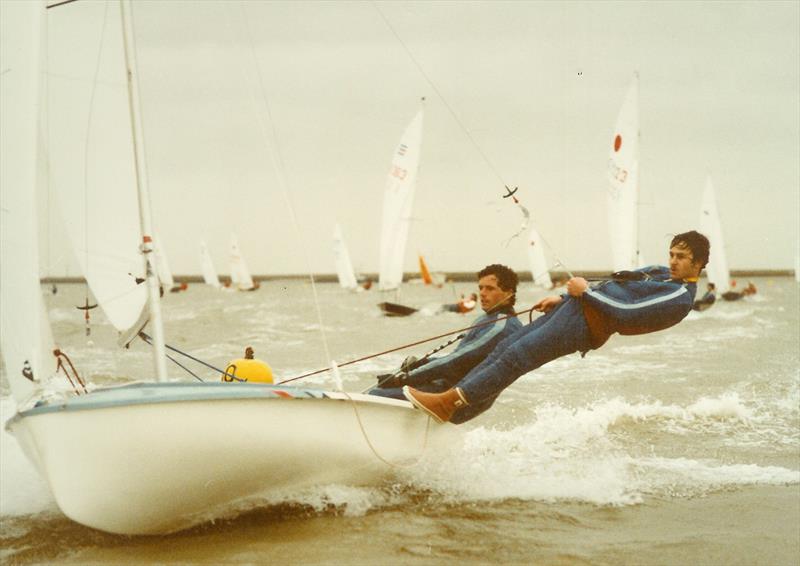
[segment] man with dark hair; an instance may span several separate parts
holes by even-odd
[[[411,384],[420,391],[439,392],[448,390],[491,353],[497,344],[523,327],[514,315],[513,306],[519,277],[513,270],[503,265],[493,264],[478,272],[478,284],[481,308],[485,312],[472,323],[475,327],[464,335],[456,349],[448,355],[405,362],[400,370],[392,374],[378,376],[379,385],[370,390],[369,394],[399,399],[404,399],[402,386]],[[476,402],[464,411],[464,415],[477,414],[486,409],[481,402]]]
[[[487,409],[502,391],[519,377],[555,359],[574,352],[586,353],[603,345],[616,332],[624,335],[649,333],[676,325],[691,311],[696,291],[696,282],[709,257],[709,243],[706,237],[695,231],[675,235],[670,245],[669,267],[652,266],[634,271],[614,273],[611,279],[591,288],[583,277],[573,277],[567,282],[567,294],[543,298],[532,308],[546,314],[499,344],[488,357],[451,388],[439,394],[423,392],[407,386],[402,389],[408,400],[440,422],[462,423]]]

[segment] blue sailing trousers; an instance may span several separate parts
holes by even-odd
[[[500,342],[490,355],[456,384],[463,392],[470,405],[456,412],[451,422],[460,423],[470,419],[489,408],[499,394],[519,377],[557,358],[579,351],[584,352],[591,349],[589,332],[580,300],[568,296],[553,309]]]

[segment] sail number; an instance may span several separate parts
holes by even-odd
[[[610,177],[620,183],[625,183],[629,172],[625,169],[618,166],[613,160],[609,160],[609,173]]]
[[[400,180],[404,180],[407,176],[408,172],[406,169],[396,166],[392,166],[391,176],[392,176]]]

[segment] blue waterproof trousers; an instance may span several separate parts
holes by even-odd
[[[591,349],[589,332],[580,300],[566,296],[554,309],[500,342],[487,358],[470,371],[456,386],[461,388],[469,404],[455,413],[450,422],[461,423],[474,417],[489,408],[499,394],[519,377],[555,359],[577,351],[584,352]]]

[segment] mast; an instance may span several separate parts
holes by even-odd
[[[163,323],[160,306],[160,292],[155,261],[151,204],[147,180],[140,107],[135,45],[133,31],[133,18],[131,0],[120,0],[121,17],[131,124],[133,135],[133,145],[140,223],[142,238],[140,249],[144,259],[150,318],[152,324],[155,370],[158,381],[167,381],[166,365],[166,353]]]

